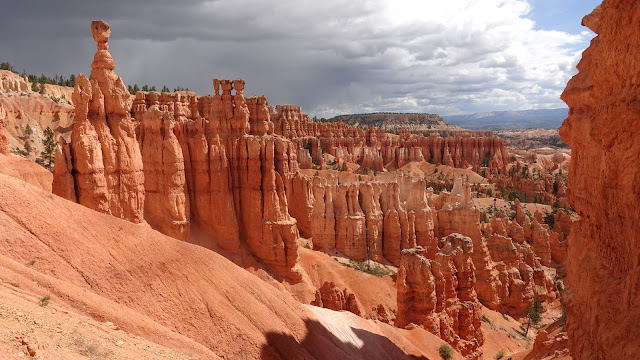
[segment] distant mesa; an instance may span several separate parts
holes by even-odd
[[[343,122],[348,125],[361,128],[375,127],[381,130],[387,131],[406,130],[419,132],[433,130],[464,130],[458,126],[450,124],[445,122],[442,117],[436,114],[418,113],[402,113],[378,112],[376,113],[340,115],[329,119],[330,122]]]
[[[499,111],[459,115],[444,116],[444,120],[450,123],[467,129],[476,130],[492,130],[515,129],[540,128],[545,129],[558,129],[561,125],[568,115],[568,108],[559,108],[555,109],[546,109],[511,111]]]

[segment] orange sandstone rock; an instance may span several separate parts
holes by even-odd
[[[568,201],[582,218],[572,226],[568,241],[566,289],[563,296],[568,314],[567,325],[571,355],[575,359],[634,358],[640,354],[640,328],[637,321],[640,316],[640,245],[638,200],[640,196],[640,168],[636,165],[640,152],[638,98],[639,67],[637,61],[640,50],[640,3],[629,0],[607,0],[583,19],[583,23],[597,34],[583,54],[578,66],[579,73],[570,80],[561,98],[569,105],[569,116],[560,129],[560,134],[564,141],[571,146],[572,152],[568,182]]]
[[[473,250],[472,239],[458,234],[452,234],[441,240],[441,248],[433,259],[426,258],[426,250],[421,247],[403,250],[397,281],[398,299],[398,312],[394,325],[404,327],[412,323],[421,326],[455,346],[464,355],[471,360],[482,357],[482,352],[479,348],[484,342],[484,337],[480,328],[481,322],[481,308],[474,289],[475,281],[475,270],[471,256]]]
[[[325,282],[320,289],[317,290],[315,294],[315,300],[310,304],[312,305],[337,311],[344,310],[349,311],[357,315],[360,315],[360,311],[358,303],[354,294],[347,291],[347,289],[339,290],[333,282]]]

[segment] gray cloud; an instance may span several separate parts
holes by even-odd
[[[3,48],[0,60],[9,61],[18,69],[36,73],[56,74],[87,73],[95,48],[89,29],[91,19],[105,19],[112,27],[110,50],[116,61],[116,72],[128,83],[189,87],[203,94],[211,92],[211,78],[244,78],[247,82],[245,94],[266,94],[271,104],[288,103],[301,105],[311,115],[328,116],[345,112],[382,111],[436,112],[444,114],[497,110],[563,106],[558,97],[569,77],[575,72],[576,54],[585,44],[585,35],[534,30],[532,21],[526,18],[528,6],[525,0],[480,1],[451,0],[447,7],[418,0],[387,1],[373,0],[358,2],[340,0],[267,2],[258,0],[218,1],[193,0],[183,1],[154,0],[126,1],[64,1],[35,0],[31,1],[8,1],[0,15],[0,42]]]

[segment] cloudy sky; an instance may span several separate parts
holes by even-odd
[[[438,113],[444,115],[491,111],[564,107],[559,96],[569,78],[576,72],[575,65],[594,34],[580,25],[581,19],[601,2],[597,0],[307,0],[260,1],[256,0],[99,0],[2,0],[0,7],[0,61],[10,61],[17,70],[50,75],[88,73],[95,48],[90,31],[91,19],[103,19],[111,24],[110,50],[116,62],[116,71],[127,84],[145,84],[189,87],[201,94],[212,93],[211,77],[246,79],[245,95],[266,94],[270,104],[298,104],[307,114],[327,117],[344,113],[383,111]]]

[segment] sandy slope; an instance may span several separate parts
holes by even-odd
[[[402,358],[407,354],[433,358],[441,341],[420,328],[409,332],[359,318],[344,312],[330,312],[331,327],[323,319],[325,311],[313,311],[212,251],[167,237],[143,225],[137,225],[99,213],[60,198],[12,177],[0,174],[0,270],[4,273],[16,273],[15,286],[28,289],[27,284],[37,282],[44,290],[28,290],[36,298],[45,293],[51,297],[51,303],[69,307],[80,313],[102,321],[110,321],[125,332],[140,336],[155,343],[205,359],[217,357],[248,359],[261,358],[314,359],[358,358],[377,359]],[[342,334],[353,331],[358,341],[343,341]],[[0,292],[7,292],[8,286],[0,286]]]
[[[53,177],[52,173],[38,164],[28,159],[12,154],[0,154],[0,173],[9,175],[23,180],[51,193]]]

